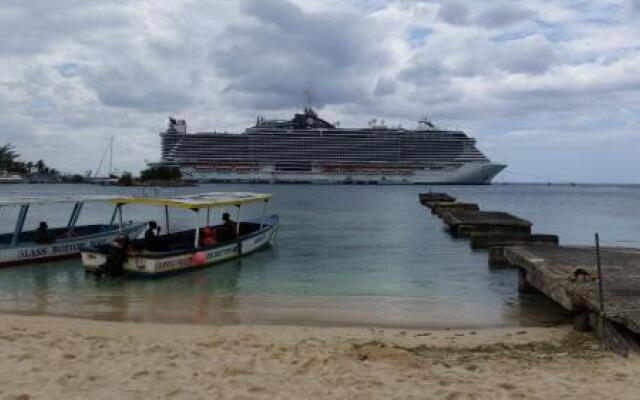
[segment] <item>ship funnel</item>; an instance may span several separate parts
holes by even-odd
[[[173,117],[169,117],[169,122],[167,132],[183,134],[187,133],[186,119],[178,119]]]

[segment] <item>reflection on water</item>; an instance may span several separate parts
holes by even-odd
[[[36,314],[63,315],[112,320],[161,321],[226,324],[235,324],[239,322],[232,311],[237,308],[235,290],[242,267],[242,260],[233,260],[218,266],[158,279],[140,279],[130,280],[97,278],[93,275],[85,274],[79,261],[58,262],[0,270],[0,300],[3,305],[12,304],[12,309],[3,307],[3,311]]]
[[[272,247],[243,259],[196,271],[153,280],[99,280],[85,274],[78,260],[0,269],[0,312],[70,316],[114,320],[159,321],[217,324],[251,323],[404,326],[411,327],[512,325],[552,322],[564,318],[557,308],[540,296],[522,296],[517,293],[517,273],[512,270],[488,270],[486,252],[471,251],[466,240],[454,240],[445,233],[441,223],[417,203],[417,194],[426,188],[414,187],[348,186],[267,186],[209,185],[204,187],[171,189],[163,194],[226,190],[244,190],[277,192],[272,211],[280,215],[282,224],[277,243]],[[640,229],[640,189],[636,187],[557,187],[514,185],[482,187],[449,187],[445,190],[465,200],[478,202],[482,208],[511,211],[535,222],[534,231],[559,234],[563,243],[589,244],[593,231],[599,230],[606,244],[636,246]],[[57,185],[16,185],[11,187],[15,196],[27,191],[36,194],[132,192],[136,189]],[[84,224],[110,217],[111,207],[94,205],[85,209]],[[138,220],[161,219],[161,210],[146,207],[129,210],[128,218]],[[53,225],[66,223],[66,215],[50,210],[34,211],[33,222],[45,217]],[[1,231],[11,231],[15,217],[9,209],[0,211]],[[175,227],[191,227],[193,215],[177,212],[173,215]],[[259,208],[243,215],[259,214]]]
[[[238,288],[244,269],[242,260],[233,260],[220,265],[191,272],[155,279],[100,279],[84,273],[78,261],[53,263],[0,270],[0,302],[3,312],[40,315],[54,315],[118,321],[157,322],[171,322],[224,325],[246,323],[324,325],[363,325],[417,327],[491,326],[515,324],[541,324],[562,321],[564,317],[555,306],[540,296],[516,296],[507,303],[498,304],[484,303],[466,303],[462,301],[413,297],[259,294],[244,294]],[[504,283],[498,284],[496,290],[511,294],[514,283],[509,272]]]

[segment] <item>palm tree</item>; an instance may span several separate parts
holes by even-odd
[[[4,170],[8,171],[20,166],[20,164],[17,160],[19,156],[15,151],[13,146],[11,143],[0,146],[0,170]]]
[[[46,166],[43,160],[41,159],[37,161],[35,165],[38,171],[38,173],[43,173]]]

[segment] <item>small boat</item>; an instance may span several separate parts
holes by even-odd
[[[0,173],[0,184],[4,183],[8,184],[23,183],[24,181],[22,177],[20,175],[16,174],[11,174],[5,171],[1,172]]]
[[[111,242],[119,236],[136,236],[144,230],[145,223],[123,222],[115,223],[116,213],[115,210],[108,224],[77,225],[78,219],[85,203],[96,202],[104,202],[114,198],[110,196],[64,196],[62,197],[38,197],[0,198],[0,207],[20,206],[18,216],[13,233],[0,234],[0,267],[41,262],[67,258],[79,255],[82,249]],[[32,207],[54,204],[65,204],[75,204],[66,226],[50,229],[46,228],[47,241],[38,240],[38,230],[23,231],[28,212]]]
[[[268,246],[277,234],[279,219],[277,215],[266,216],[267,206],[272,194],[238,192],[215,192],[210,193],[169,198],[122,198],[111,200],[119,208],[132,204],[164,207],[166,233],[158,236],[152,246],[144,239],[140,239],[93,247],[82,251],[82,260],[86,271],[93,272],[98,275],[152,277],[180,272],[210,265],[231,259],[245,256]],[[235,232],[227,233],[225,238],[218,234],[225,232],[223,225],[211,225],[211,209],[235,207],[237,222],[233,223]],[[194,221],[194,229],[176,231],[170,231],[169,208],[185,209],[193,211]],[[258,220],[240,221],[241,207],[252,203],[262,203],[262,217]],[[204,220],[206,213],[206,225]]]

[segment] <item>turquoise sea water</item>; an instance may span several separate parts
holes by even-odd
[[[538,324],[564,318],[558,308],[540,296],[517,294],[517,271],[488,269],[486,252],[470,250],[467,240],[454,240],[444,231],[442,223],[417,202],[417,195],[429,188],[418,186],[224,185],[205,185],[198,187],[146,191],[147,196],[234,190],[272,192],[277,194],[269,210],[280,215],[281,225],[276,244],[271,248],[241,260],[232,261],[205,269],[155,280],[97,280],[85,274],[78,260],[0,269],[0,312],[122,320],[232,324],[272,323],[328,325],[336,324],[419,327],[458,327]],[[533,221],[535,232],[559,234],[562,244],[591,244],[597,230],[605,244],[640,248],[640,186],[614,186],[493,185],[432,187],[436,191],[446,191],[462,200],[479,203],[482,209],[508,211]],[[80,185],[2,185],[2,196],[90,194],[142,194],[144,190]],[[41,220],[47,220],[50,226],[64,225],[73,205],[32,208],[27,224],[32,229]],[[106,205],[86,205],[80,223],[102,222],[109,219],[112,209]],[[130,207],[126,219],[163,221],[160,208]],[[13,230],[18,208],[0,208],[0,231],[9,232]],[[172,213],[172,228],[192,227],[194,218],[191,212]],[[243,216],[259,216],[259,207],[243,211]]]

